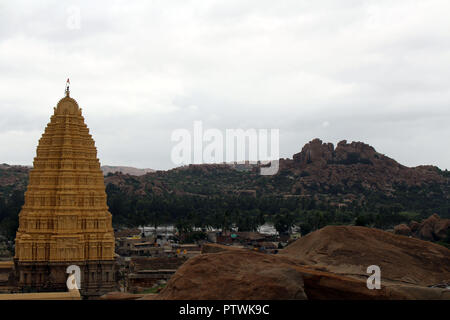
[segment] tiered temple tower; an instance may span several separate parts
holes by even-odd
[[[86,296],[96,296],[115,289],[114,260],[114,235],[112,227],[112,217],[107,208],[104,180],[94,142],[87,127],[77,102],[69,96],[69,89],[67,85],[65,97],[59,101],[39,142],[33,168],[30,172],[28,188],[25,194],[25,202],[19,215],[19,226],[16,236],[15,261],[16,277],[21,290],[42,291],[66,291],[67,267],[71,265],[78,265],[81,270],[81,293]]]

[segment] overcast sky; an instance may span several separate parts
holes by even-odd
[[[78,102],[98,148],[98,155],[102,164],[168,169],[175,166],[171,161],[171,131],[179,128],[193,130],[194,120],[202,120],[204,128],[280,129],[280,156],[289,157],[301,150],[304,144],[316,137],[335,144],[341,140],[366,142],[385,154],[408,166],[431,164],[450,169],[450,2],[446,0],[404,1],[400,0],[353,1],[349,0],[287,1],[246,0],[200,1],[16,1],[0,2],[0,163],[32,164],[37,143],[58,100],[62,98],[66,79],[71,78],[71,94]]]

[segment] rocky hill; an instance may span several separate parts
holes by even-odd
[[[128,174],[132,175],[139,176],[143,175],[147,173],[154,172],[155,170],[147,168],[142,169],[133,167],[125,166],[113,166],[105,165],[100,167],[104,175],[107,175],[111,173],[118,173],[120,172],[124,174]]]
[[[433,166],[407,167],[376,151],[373,147],[361,142],[352,142],[340,141],[335,148],[332,143],[324,143],[319,139],[314,139],[305,145],[299,153],[293,155],[293,159],[280,159],[280,169],[275,176],[260,176],[256,165],[252,170],[236,170],[232,165],[219,164],[190,165],[166,171],[155,171],[148,169],[138,169],[127,167],[104,166],[103,171],[108,173],[104,183],[116,185],[128,193],[139,194],[161,194],[166,193],[199,195],[204,196],[222,194],[241,194],[290,196],[322,198],[339,206],[355,201],[359,202],[393,200],[404,204],[413,198],[418,204],[425,202],[432,208],[449,202],[450,192],[449,181],[450,173]],[[1,165],[0,170],[0,192],[15,189],[23,190],[27,182],[28,167]]]
[[[440,214],[450,215],[449,206],[450,201],[449,172],[432,166],[407,167],[378,152],[372,147],[361,142],[348,143],[344,141],[339,142],[335,149],[332,143],[323,143],[320,139],[315,139],[305,145],[299,153],[293,155],[293,159],[279,159],[280,169],[275,176],[261,176],[257,165],[250,170],[235,170],[232,165],[220,164],[191,165],[166,171],[158,171],[137,177],[124,174],[109,175],[105,181],[118,187],[125,192],[143,195],[148,194],[168,194],[205,196],[226,195],[278,196],[283,197],[312,198],[339,207],[345,207],[352,203],[365,204],[398,204],[402,207],[417,211],[426,209],[439,210]]]
[[[324,143],[319,139],[314,139],[303,147],[301,152],[293,155],[293,159],[282,160],[280,163],[281,171],[291,175],[301,177],[293,185],[292,193],[308,193],[312,188],[325,192],[332,192],[337,189],[336,192],[355,189],[361,189],[371,191],[380,191],[389,196],[393,195],[400,186],[413,187],[420,187],[426,185],[448,185],[448,178],[437,167],[431,166],[406,167],[392,159],[378,152],[370,145],[360,142],[347,143],[345,140],[338,143],[335,149],[332,143]]]
[[[29,166],[12,165],[4,164],[0,164],[0,194],[8,194],[15,190],[24,190],[28,182],[28,172],[33,167]],[[156,171],[152,169],[143,169],[125,166],[110,166],[106,165],[101,167],[104,175],[113,174],[115,173],[120,174],[126,174],[130,175],[139,176]]]
[[[314,139],[305,145],[299,153],[293,155],[293,159],[279,159],[280,169],[274,176],[264,176],[259,174],[259,167],[255,165],[241,167],[228,164],[214,164],[192,165],[176,168],[171,170],[150,172],[140,175],[145,169],[139,169],[128,171],[121,167],[108,167],[109,172],[120,170],[120,172],[110,173],[105,177],[105,183],[112,186],[124,194],[136,196],[163,196],[167,195],[182,196],[217,197],[243,195],[258,198],[268,196],[285,198],[312,199],[317,202],[340,208],[356,204],[362,206],[377,207],[385,205],[392,206],[397,205],[400,210],[419,212],[426,211],[428,216],[435,212],[444,217],[450,217],[450,188],[449,184],[450,174],[434,166],[407,167],[378,152],[371,146],[361,142],[339,142],[336,147],[330,143],[325,143],[318,139]],[[28,167],[4,166],[0,167],[0,193],[7,194],[14,189],[22,191],[26,188]]]
[[[24,191],[28,183],[28,173],[31,167],[25,166],[20,166],[4,164],[0,164],[0,195],[8,196],[15,190]]]

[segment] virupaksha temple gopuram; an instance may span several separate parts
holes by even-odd
[[[78,266],[81,271],[80,293],[84,297],[97,297],[109,291],[114,291],[116,286],[114,266],[114,235],[112,225],[112,217],[107,206],[104,180],[94,141],[85,122],[77,102],[71,96],[67,84],[64,97],[59,101],[39,142],[32,169],[29,174],[29,180],[24,204],[19,215],[19,226],[15,241],[15,276],[19,292],[59,292],[68,290],[66,283],[68,277],[67,268],[72,265]]]

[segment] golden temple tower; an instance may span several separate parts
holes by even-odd
[[[25,202],[19,215],[19,227],[16,235],[15,260],[17,281],[21,290],[42,291],[67,290],[66,283],[67,275],[66,268],[71,265],[78,265],[81,270],[81,292],[85,295],[99,295],[105,292],[114,290],[115,285],[114,266],[114,235],[112,227],[112,217],[107,208],[104,179],[94,142],[77,103],[69,94],[69,88],[67,84],[65,97],[59,101],[39,142],[33,168],[30,172],[28,186],[25,195]]]

